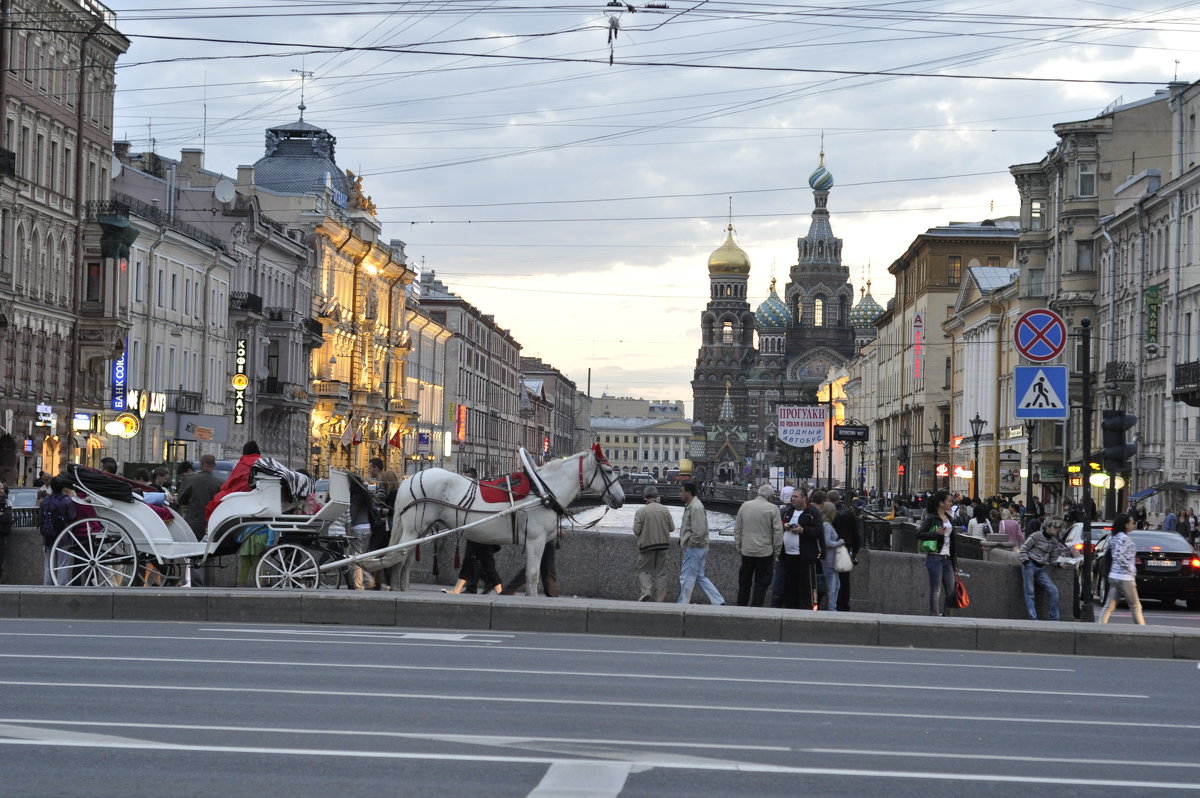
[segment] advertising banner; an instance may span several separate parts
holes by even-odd
[[[777,407],[778,421],[778,440],[791,446],[801,448],[810,447],[824,440],[828,408],[824,406],[781,406]]]

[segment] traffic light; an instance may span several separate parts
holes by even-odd
[[[1102,424],[1102,458],[1105,472],[1111,475],[1119,473],[1126,473],[1130,470],[1128,460],[1137,453],[1137,444],[1126,442],[1126,432],[1137,424],[1137,416],[1118,410],[1104,410]]]

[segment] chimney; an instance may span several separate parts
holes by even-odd
[[[180,171],[190,174],[197,172],[203,169],[204,163],[204,151],[199,148],[182,148],[181,155]]]

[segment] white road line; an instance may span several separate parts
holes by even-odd
[[[503,651],[524,651],[597,655],[626,655],[744,660],[751,661],[778,661],[786,663],[813,662],[852,665],[879,665],[927,668],[956,668],[990,670],[1005,670],[1062,673],[1076,673],[1076,668],[1061,668],[963,663],[929,662],[914,660],[883,660],[797,656],[779,656],[640,650],[572,648],[560,647],[503,645]],[[279,638],[207,637],[171,635],[94,634],[0,632],[0,637],[30,637],[98,639],[127,641],[140,639],[162,641],[276,643],[295,645],[354,645],[361,646],[478,648],[496,650],[497,646],[469,643],[455,644],[432,642],[374,641],[349,639],[327,640],[296,640]],[[1064,655],[1021,654],[1018,656],[1066,656]],[[776,644],[770,645],[821,645],[797,643]],[[984,652],[1003,654],[1007,652]]]
[[[220,693],[239,693],[265,695],[294,695],[306,697],[369,698],[457,702],[533,704],[556,705],[572,707],[591,706],[611,708],[661,709],[694,712],[698,711],[883,718],[974,721],[979,722],[1020,723],[1112,727],[1200,730],[1200,724],[1158,723],[1129,721],[957,715],[838,710],[732,706],[708,704],[689,704],[524,697],[445,695],[422,693],[323,690],[319,689],[258,688],[215,686],[161,685],[105,683],[75,681],[64,682],[3,680],[0,686],[95,690],[99,689],[144,691]]]
[[[1109,787],[1149,790],[1196,790],[1200,784],[1194,783],[1137,781],[1120,779],[1050,777],[1042,775],[982,774],[962,774],[939,771],[905,771],[783,766],[749,762],[734,762],[718,760],[680,760],[673,758],[656,760],[639,757],[639,768],[658,768],[680,770],[826,776],[950,782],[970,782]],[[586,760],[541,756],[513,756],[287,748],[244,746],[174,744],[154,741],[112,742],[73,740],[29,740],[0,738],[0,745],[47,747],[90,748],[121,750],[248,754],[255,756],[295,756],[315,759],[334,758],[534,764],[558,764],[573,765]]]
[[[795,750],[800,752],[837,755],[890,757],[969,760],[1008,761],[1027,763],[1075,764],[1101,766],[1135,766],[1142,768],[1146,766],[1146,760],[1095,759],[1022,755],[1006,755],[933,753],[922,751],[893,751],[858,749],[803,748]],[[1186,768],[1200,768],[1200,763],[1194,762],[1166,761],[1154,759],[1154,768],[1158,769],[1171,767]]]
[[[533,743],[584,745],[608,745],[662,748],[707,749],[770,752],[786,752],[794,750],[788,746],[749,745],[728,743],[676,742],[653,740],[519,736],[508,735],[454,734],[435,732],[403,732],[333,729],[302,729],[282,727],[267,727],[135,722],[91,721],[21,718],[0,718],[0,724],[28,724],[40,726],[95,727],[104,728],[190,731],[293,735],[315,735],[323,737],[337,737],[436,740],[447,742],[489,746],[527,745]]]
[[[591,761],[557,762],[552,764],[539,784],[528,794],[528,798],[614,798],[620,794],[633,767],[630,763]]]
[[[135,657],[35,654],[0,654],[0,659],[45,659],[58,661],[119,662],[186,664],[239,665],[261,667],[298,667],[428,672],[445,672],[445,665],[428,666],[385,664],[326,663],[260,660],[241,660],[198,658]],[[487,673],[527,676],[585,677],[591,679],[686,681],[747,684],[779,684],[779,679],[756,679],[736,677],[678,675],[674,674],[648,674],[570,670],[523,669],[489,667]],[[863,690],[870,689],[889,691],[911,690],[920,691],[1073,697],[1093,697],[1095,691],[1051,691],[1043,689],[1028,690],[1011,688],[959,687],[940,685],[891,685],[821,680],[806,680],[788,679],[788,685],[800,687],[843,687]],[[1105,693],[1105,698],[1148,700],[1149,695]]]

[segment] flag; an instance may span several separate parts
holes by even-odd
[[[351,440],[352,445],[357,445],[362,444],[361,431],[358,425],[356,425],[353,432],[352,441]]]
[[[397,448],[401,448],[403,447],[401,431],[401,427],[398,426],[393,435],[389,441],[389,445]]]
[[[353,419],[352,414],[347,420],[346,424],[340,439],[340,443],[343,447],[347,447],[351,445],[353,433]]]

